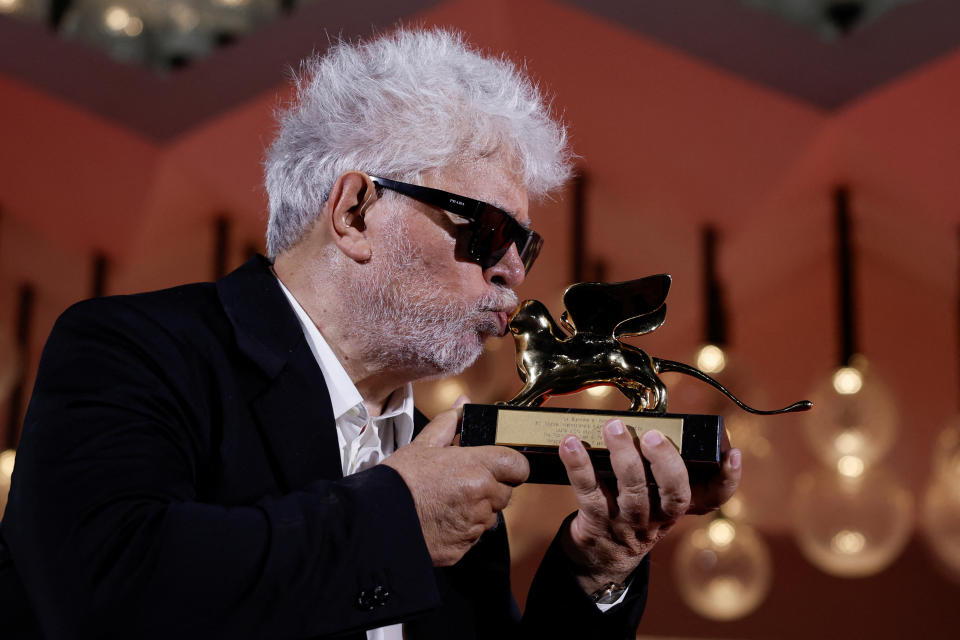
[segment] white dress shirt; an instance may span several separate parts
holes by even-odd
[[[347,476],[376,465],[400,447],[411,442],[413,430],[413,396],[412,385],[408,384],[398,389],[390,396],[381,415],[371,417],[358,390],[314,323],[285,285],[278,279],[282,290],[287,297],[301,324],[308,344],[321,370],[329,393],[335,421],[343,475]],[[366,632],[367,640],[403,640],[402,623],[370,630]]]

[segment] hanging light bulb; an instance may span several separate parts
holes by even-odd
[[[812,393],[812,400],[817,410],[804,416],[805,433],[812,449],[825,464],[832,467],[844,456],[855,456],[869,466],[887,454],[895,439],[898,419],[896,407],[892,399],[892,392],[862,356],[852,358],[851,366],[838,368],[833,375],[823,380]]]
[[[812,399],[817,409],[804,416],[805,431],[811,446],[824,463],[833,468],[843,456],[856,456],[868,467],[888,452],[895,438],[898,419],[892,392],[857,349],[855,278],[854,270],[855,266],[849,190],[842,186],[835,189],[837,266],[838,317],[837,321],[840,366],[817,385],[812,394]]]
[[[911,495],[896,478],[881,467],[868,468],[853,455],[838,461],[836,468],[809,472],[798,478],[794,496],[794,530],[799,547],[806,558],[824,572],[841,577],[862,577],[875,574],[887,567],[901,552],[909,537],[912,524],[913,499]]]
[[[727,397],[709,384],[690,376],[668,372],[662,377],[668,386],[671,410],[686,413],[699,413],[720,414],[724,416],[726,427],[727,416],[732,418],[729,430],[732,434],[741,416],[748,418],[752,415],[741,410]],[[767,408],[769,401],[768,395],[761,385],[751,373],[754,369],[749,361],[745,360],[741,354],[729,348],[721,348],[723,367],[721,371],[709,374],[750,406]],[[701,347],[693,355],[693,360],[702,371],[702,365],[718,362],[710,355],[702,356],[705,348]],[[762,419],[755,424],[762,425],[771,424],[768,420]]]
[[[702,229],[701,243],[702,253],[703,334],[704,341],[694,355],[695,367],[712,376],[723,373],[719,380],[725,385],[735,390],[754,387],[746,379],[744,367],[728,349],[728,316],[724,303],[724,289],[717,269],[719,236],[719,231],[710,224]],[[701,381],[685,376],[670,376],[670,396],[679,403],[685,412],[726,413],[731,407],[730,401],[717,391]]]
[[[704,344],[698,351],[696,357],[697,368],[709,374],[714,375],[723,371],[726,365],[726,355],[724,351],[720,346],[712,344]]]
[[[681,539],[675,552],[674,575],[683,601],[698,614],[713,620],[732,620],[744,617],[756,609],[763,601],[770,589],[772,574],[770,554],[766,544],[753,528],[746,524],[722,516],[713,518],[689,531]]]
[[[717,266],[719,231],[710,224],[702,228],[701,244],[703,259],[703,312],[705,344],[700,347],[696,355],[697,367],[708,374],[717,374],[723,371],[728,360],[723,347],[727,344],[727,315],[724,303],[724,293]]]

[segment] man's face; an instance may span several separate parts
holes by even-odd
[[[473,262],[462,258],[456,243],[465,241],[464,220],[399,194],[377,204],[392,210],[381,215],[368,215],[367,222],[373,244],[371,261],[363,268],[364,278],[350,286],[351,307],[356,310],[358,329],[367,333],[364,357],[413,373],[418,378],[457,374],[479,357],[485,338],[504,334],[509,313],[518,304],[513,289],[523,281],[525,271],[514,246],[498,264],[485,270]],[[522,224],[529,224],[527,193],[521,181],[499,155],[481,161],[424,175],[423,185],[488,202],[515,215]]]

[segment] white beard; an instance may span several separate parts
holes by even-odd
[[[456,375],[472,364],[482,352],[484,338],[500,335],[500,327],[492,309],[516,308],[517,296],[510,288],[501,287],[470,304],[465,304],[437,286],[432,273],[425,265],[417,246],[411,239],[401,217],[397,216],[396,222],[378,253],[376,261],[363,269],[362,278],[344,277],[343,304],[353,315],[352,321],[364,361],[385,368],[396,368],[413,373],[418,380]],[[337,269],[345,276],[345,270]]]

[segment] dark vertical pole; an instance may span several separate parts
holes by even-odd
[[[105,253],[99,251],[93,257],[90,293],[91,297],[103,297],[106,293],[106,282],[109,265],[109,261]]]
[[[72,0],[51,0],[48,16],[48,25],[52,31],[57,31],[63,18],[70,6]]]
[[[702,231],[704,315],[704,335],[707,343],[722,347],[727,345],[727,323],[722,290],[716,268],[718,233],[714,226],[708,225]]]
[[[846,186],[839,186],[834,193],[836,216],[838,283],[838,299],[840,342],[839,365],[848,366],[851,359],[857,352],[855,318],[855,302],[853,252],[851,245],[852,225],[849,209],[849,192]]]
[[[957,358],[956,362],[960,365],[960,260],[958,260],[957,285],[956,317],[957,327],[956,338]],[[958,408],[960,408],[960,390],[958,390]],[[960,240],[960,227],[958,227],[958,240]]]
[[[225,216],[218,216],[214,221],[213,275],[213,280],[217,280],[226,275],[227,271],[229,244],[230,220]]]
[[[586,206],[586,198],[587,180],[584,170],[579,170],[574,178],[573,183],[573,197],[571,251],[572,260],[571,283],[584,281],[586,258],[586,237],[585,239],[587,217]]]
[[[607,278],[607,264],[605,260],[601,259],[597,259],[592,262],[592,270],[590,278],[592,281],[599,282],[606,282]]]
[[[35,294],[33,286],[27,282],[20,286],[18,299],[17,316],[17,323],[15,329],[15,343],[18,354],[20,365],[16,380],[12,390],[8,410],[8,426],[6,436],[6,448],[15,448],[19,438],[21,420],[22,416],[26,382],[26,371],[29,360],[30,333],[35,299]]]

